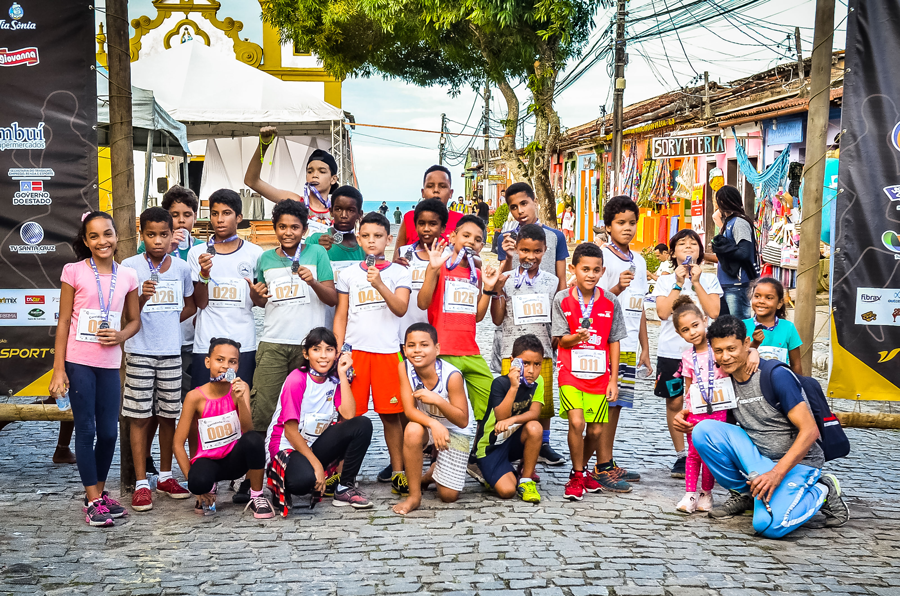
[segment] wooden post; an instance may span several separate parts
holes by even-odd
[[[798,71],[798,75],[800,83],[801,94],[805,93],[805,71],[802,54],[802,43],[800,35],[800,28],[795,26],[795,45],[797,57]]]
[[[117,256],[120,260],[136,254],[137,244],[135,218],[135,200],[132,115],[128,11],[128,0],[107,0],[107,31],[109,67],[110,119],[110,145],[112,180],[113,215],[118,234]],[[119,438],[120,446],[120,489],[124,492],[133,492],[135,476],[129,438],[129,427],[125,418],[120,416]]]
[[[816,294],[818,282],[823,191],[825,170],[826,138],[829,115],[835,0],[817,0],[814,42],[812,54],[811,83],[811,94],[808,117],[804,193],[802,199],[802,214],[795,322],[803,344],[801,352],[803,371],[808,374],[812,372],[813,343],[815,339]]]

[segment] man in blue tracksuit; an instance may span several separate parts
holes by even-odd
[[[726,315],[718,319],[708,329],[707,336],[718,366],[732,377],[736,404],[732,411],[739,426],[712,420],[703,420],[693,427],[686,422],[689,409],[676,415],[674,427],[684,432],[693,432],[693,445],[720,485],[732,492],[724,505],[711,511],[710,516],[716,518],[732,517],[753,510],[753,528],[761,535],[770,538],[780,538],[802,525],[820,510],[826,517],[828,526],[841,526],[849,520],[849,510],[843,499],[837,478],[830,474],[820,474],[825,461],[823,451],[817,441],[819,434],[817,425],[798,381],[790,370],[782,367],[772,371],[772,395],[762,395],[760,376],[771,363],[763,360],[760,371],[749,374],[746,369],[750,343],[744,323],[734,316]]]

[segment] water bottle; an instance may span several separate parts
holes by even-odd
[[[636,370],[635,375],[637,379],[644,379],[649,377],[650,375],[649,369],[644,365],[640,365]]]
[[[149,484],[150,490],[156,490],[158,482],[158,475],[147,472],[147,480]]]
[[[190,235],[189,231],[185,229],[185,237],[179,242],[178,247],[181,250],[187,250],[190,246]]]
[[[67,411],[71,409],[69,392],[67,388],[64,394],[56,398],[56,403],[60,411]]]

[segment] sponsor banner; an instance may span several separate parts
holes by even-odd
[[[95,30],[93,3],[86,0],[43,2],[39,0],[7,0],[0,11],[0,70],[4,86],[0,98],[0,252],[0,344],[0,362],[15,361],[16,367],[0,364],[0,394],[17,393],[51,370],[59,304],[60,276],[64,265],[75,260],[71,246],[84,212],[98,208],[96,109]]]
[[[842,137],[837,190],[834,201],[832,297],[833,321],[832,342],[833,364],[829,384],[829,395],[838,398],[900,401],[900,369],[896,356],[900,343],[900,217],[898,211],[900,196],[900,117],[895,100],[900,96],[900,70],[892,56],[900,55],[900,4],[893,0],[851,0],[847,24],[846,75],[841,127],[847,130]]]
[[[654,159],[673,158],[700,155],[720,154],[726,152],[724,139],[719,135],[695,135],[697,136],[673,137],[661,137],[653,138],[651,144],[651,157]]]

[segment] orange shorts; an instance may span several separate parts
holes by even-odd
[[[403,412],[403,405],[399,395],[400,389],[398,367],[400,360],[398,353],[388,354],[379,354],[353,350],[352,355],[355,376],[351,386],[356,404],[356,413],[359,417],[368,411],[369,395],[371,390],[374,412],[381,414],[394,414]]]

